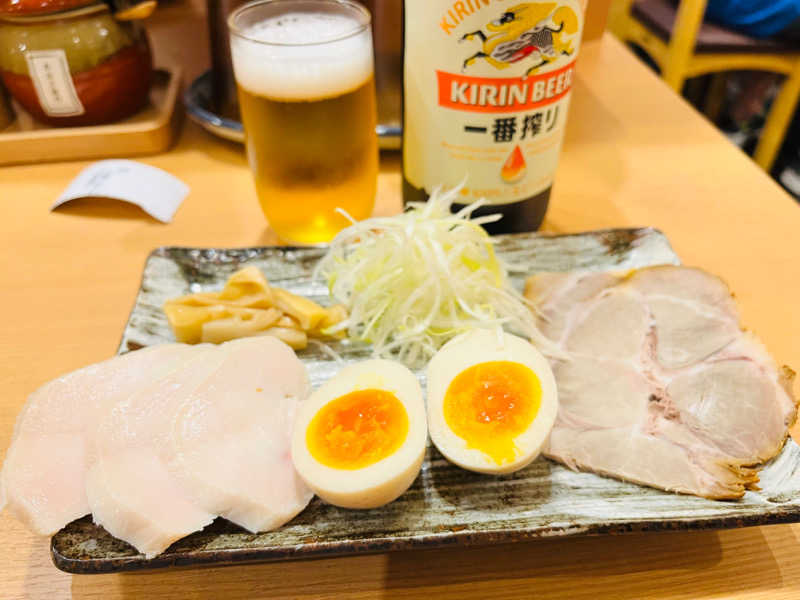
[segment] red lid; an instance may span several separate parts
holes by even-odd
[[[0,0],[0,15],[13,16],[39,15],[70,10],[94,4],[103,4],[97,0]]]

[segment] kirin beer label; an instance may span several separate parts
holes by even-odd
[[[578,0],[520,3],[513,0],[464,0],[448,3],[425,0],[406,0],[404,96],[404,174],[411,184],[429,193],[438,185],[449,187],[463,183],[464,204],[482,198],[493,204],[510,203],[536,195],[551,186],[560,151],[583,24],[583,11]]]

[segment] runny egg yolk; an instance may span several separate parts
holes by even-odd
[[[513,461],[518,454],[514,439],[528,428],[535,418],[540,408],[542,391],[539,379],[535,372],[523,364],[509,361],[491,361],[473,365],[460,373],[452,380],[446,391],[443,406],[445,421],[454,433],[466,441],[468,448],[479,450],[491,458],[498,465]]]
[[[306,442],[311,455],[320,463],[331,468],[353,470],[369,466],[393,454],[403,443],[408,435],[409,419],[405,407],[393,393],[382,389],[366,389],[351,392],[335,399],[323,406],[312,419],[306,431]]]

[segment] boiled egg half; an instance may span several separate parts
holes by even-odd
[[[554,424],[558,406],[556,383],[550,367],[544,356],[526,340],[497,329],[478,329],[458,336],[443,346],[431,360],[427,368],[428,402],[428,424],[431,438],[438,450],[450,461],[463,468],[477,472],[498,474],[514,472],[526,466],[538,456]]]
[[[415,375],[403,365],[392,361],[375,359],[349,365],[318,389],[300,406],[293,431],[292,456],[298,474],[315,493],[328,503],[347,508],[364,509],[377,507],[392,501],[406,491],[419,473],[424,455],[427,438],[426,414],[421,388]]]

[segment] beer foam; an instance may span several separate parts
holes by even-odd
[[[241,35],[231,35],[231,52],[236,81],[253,94],[279,100],[312,100],[335,96],[356,89],[372,76],[373,65],[371,31],[369,25],[359,32],[360,23],[353,18],[342,15],[315,13],[289,13],[260,22],[241,31]]]

